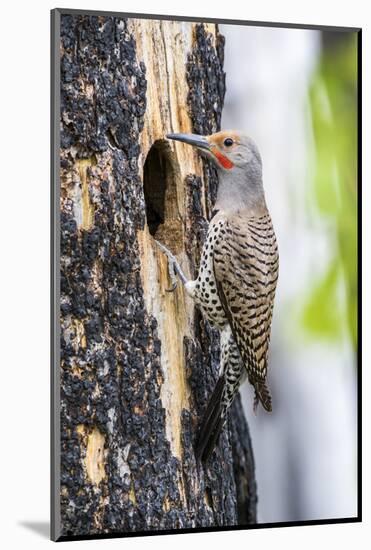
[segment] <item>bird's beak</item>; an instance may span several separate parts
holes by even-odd
[[[200,135],[192,134],[187,134],[180,133],[176,134],[167,134],[166,137],[173,140],[180,141],[204,150],[210,151],[210,145],[206,137]]]
[[[194,134],[186,134],[180,133],[178,134],[167,134],[166,137],[173,140],[180,141],[198,148],[203,155],[209,158],[215,162],[217,166],[227,170],[234,168],[234,164],[226,155],[222,153],[212,139],[212,136],[208,137],[203,136]]]

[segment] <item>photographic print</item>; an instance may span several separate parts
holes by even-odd
[[[360,184],[358,166],[360,29],[230,21],[202,20],[178,17],[53,9],[52,15],[52,539],[61,540],[279,526],[360,520],[359,415],[360,362],[358,356],[358,203]]]

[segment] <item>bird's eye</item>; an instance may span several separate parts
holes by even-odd
[[[231,138],[226,138],[224,141],[224,145],[227,147],[229,147],[233,145],[233,139]]]

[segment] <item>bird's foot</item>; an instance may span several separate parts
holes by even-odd
[[[168,256],[168,272],[171,283],[171,287],[167,289],[164,290],[167,292],[173,292],[177,289],[178,284],[176,276],[176,269],[175,264],[176,260],[175,259]]]
[[[164,289],[168,292],[174,292],[178,285],[177,278],[178,275],[184,285],[187,281],[187,280],[177,260],[173,254],[161,243],[159,241],[155,240],[156,243],[162,251],[167,257],[168,261],[168,270],[169,276],[171,283],[171,287],[168,289]]]

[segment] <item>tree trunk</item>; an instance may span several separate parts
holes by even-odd
[[[193,448],[200,420],[218,376],[219,361],[219,333],[205,322],[180,284],[174,293],[165,292],[170,285],[166,259],[155,244],[154,237],[174,251],[188,277],[195,277],[217,186],[216,171],[190,147],[164,140],[167,132],[213,133],[219,129],[225,89],[223,66],[224,41],[215,25],[94,16],[62,15],[61,20],[61,473],[61,536],[74,536],[104,533],[202,528],[252,523],[256,521],[256,495],[253,458],[248,430],[239,399],[232,408],[230,420],[207,467],[196,465]]]

